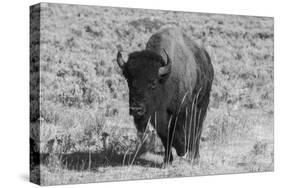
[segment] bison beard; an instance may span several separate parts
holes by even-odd
[[[184,32],[177,28],[169,27],[160,30],[152,36],[147,43],[145,50],[138,52],[134,52],[130,54],[127,62],[124,61],[120,52],[117,55],[117,63],[122,70],[123,74],[127,81],[129,88],[130,115],[133,115],[136,127],[139,132],[144,132],[150,118],[157,121],[150,121],[160,138],[165,149],[164,163],[169,163],[173,161],[173,156],[171,152],[172,147],[176,148],[177,155],[184,156],[187,152],[190,160],[199,159],[199,147],[203,124],[204,119],[206,115],[214,73],[210,58],[207,52],[186,36]]]

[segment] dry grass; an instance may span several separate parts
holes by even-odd
[[[233,173],[272,171],[274,162],[273,155],[273,19],[269,18],[206,14],[129,9],[115,9],[103,7],[42,4],[41,41],[40,67],[41,99],[40,113],[41,117],[40,148],[44,162],[40,165],[41,173],[41,184],[46,185],[136,179],[172,177]],[[175,158],[174,163],[163,169],[161,165],[163,158],[163,149],[153,130],[148,131],[144,141],[140,142],[134,127],[132,119],[128,114],[128,90],[126,82],[116,64],[117,48],[127,52],[144,49],[150,35],[164,25],[175,25],[183,28],[189,36],[201,45],[205,46],[211,57],[215,71],[215,77],[207,116],[204,125],[202,142],[200,146],[201,156],[199,163],[195,165],[190,164],[187,160]],[[143,143],[139,153],[149,152],[136,158],[135,152],[140,143]],[[33,170],[38,172],[38,167]],[[105,139],[104,133],[108,134]]]

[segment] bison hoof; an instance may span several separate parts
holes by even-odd
[[[173,160],[173,156],[171,153],[170,156],[165,156],[164,159],[163,164],[169,165],[167,164],[172,164]]]
[[[161,169],[165,169],[166,168],[168,164],[164,162],[161,164]]]
[[[168,162],[164,162],[161,164],[161,168],[164,169],[168,166],[171,165],[172,165],[172,161]]]

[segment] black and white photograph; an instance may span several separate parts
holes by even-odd
[[[30,124],[29,146],[30,154],[30,182],[42,185],[55,185],[150,179],[171,178],[274,171],[274,18],[267,16],[255,16],[227,14],[204,13],[181,11],[69,4],[39,3],[29,7],[30,15],[30,76],[29,80]]]

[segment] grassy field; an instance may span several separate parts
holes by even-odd
[[[41,165],[33,169],[32,174],[40,168],[41,172],[41,184],[46,185],[152,178],[176,177],[202,175],[251,172],[272,171],[274,166],[273,135],[273,99],[274,87],[273,78],[274,62],[273,46],[274,48],[273,18],[191,13],[87,6],[41,4],[40,67],[40,151],[42,155]],[[179,26],[193,39],[200,45],[204,46],[211,56],[215,71],[215,75],[207,117],[204,124],[203,136],[200,148],[201,152],[201,158],[198,164],[190,164],[184,159],[176,158],[173,164],[162,169],[163,149],[154,131],[150,130],[148,140],[144,145],[144,150],[149,151],[133,160],[135,151],[139,142],[133,122],[128,112],[128,91],[127,84],[116,63],[116,55],[118,50],[122,50],[124,54],[143,49],[150,36],[160,28],[168,25]],[[31,103],[36,100],[35,94],[31,93]],[[36,74],[31,74],[31,79],[38,79]]]

